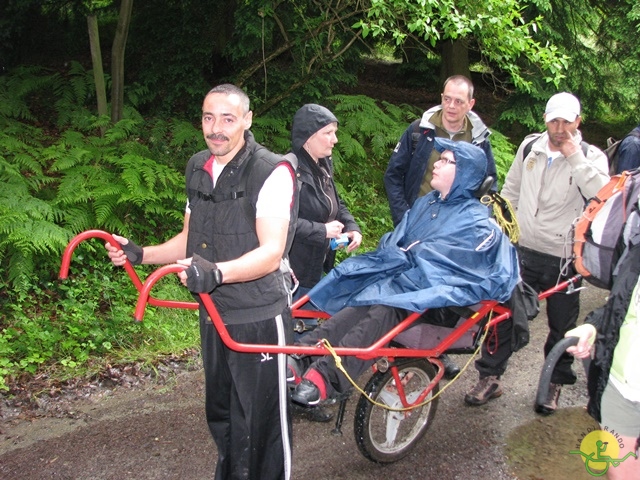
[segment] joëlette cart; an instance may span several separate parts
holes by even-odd
[[[486,332],[495,325],[511,318],[511,311],[504,305],[490,299],[462,311],[455,328],[435,327],[420,321],[421,313],[413,313],[369,347],[363,348],[332,347],[321,344],[313,346],[254,344],[238,343],[231,338],[209,294],[200,294],[200,298],[219,334],[227,347],[238,352],[283,354],[356,356],[362,359],[377,359],[372,375],[362,390],[355,412],[354,429],[356,442],[360,451],[366,458],[379,463],[391,463],[406,456],[427,431],[435,414],[438,401],[439,385],[444,373],[444,367],[438,357],[444,353],[475,353]],[[160,307],[198,309],[198,302],[165,300],[152,297],[150,293],[153,286],[162,277],[182,271],[184,267],[176,264],[163,266],[151,273],[143,284],[132,266],[127,260],[124,268],[140,294],[135,311],[135,320],[142,321],[147,304]],[[61,279],[67,278],[72,255],[78,244],[88,239],[99,238],[112,244],[118,244],[110,233],[99,230],[89,230],[74,237],[65,249],[59,275]],[[329,315],[324,312],[301,308],[309,301],[306,296],[291,306],[294,319],[316,318],[328,319]],[[576,276],[539,295],[540,300],[564,289],[571,293],[580,277]],[[336,420],[335,433],[340,433],[347,398],[342,398]]]

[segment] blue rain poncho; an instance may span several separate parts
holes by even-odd
[[[474,194],[486,176],[487,162],[484,151],[468,143],[436,138],[437,151],[451,150],[456,160],[455,178],[449,194],[443,199],[438,191],[433,191],[418,199],[393,232],[387,233],[382,237],[376,250],[346,259],[321,280],[309,293],[311,301],[323,311],[333,314],[348,306],[358,306],[380,304],[420,312],[428,308],[473,305],[483,300],[507,301],[520,278],[515,248],[489,214],[488,207],[480,203]]]

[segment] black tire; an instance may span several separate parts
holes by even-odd
[[[566,337],[557,342],[547,355],[540,375],[536,397],[536,405],[544,405],[548,398],[552,374],[557,362],[569,347],[577,345],[579,338],[574,336]]]
[[[368,399],[361,395],[356,408],[354,423],[354,434],[359,449],[366,458],[377,463],[391,463],[399,460],[408,454],[427,431],[435,414],[438,398],[418,408],[404,412],[391,411],[373,404]],[[426,359],[411,359],[398,365],[398,373],[402,379],[408,374],[412,374],[405,387],[408,400],[413,401],[420,395],[435,376],[435,368]],[[397,393],[392,393],[395,389],[393,377],[390,370],[384,373],[377,372],[371,377],[364,389],[368,397],[379,403],[396,408],[402,407]],[[431,398],[440,390],[437,384],[424,401]]]

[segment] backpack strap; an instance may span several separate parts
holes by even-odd
[[[597,194],[588,201],[581,215],[571,227],[573,235],[573,257],[575,270],[591,283],[601,288],[610,289],[612,281],[611,272],[615,264],[613,259],[616,254],[616,249],[613,244],[617,244],[631,210],[637,202],[640,186],[631,172],[626,171],[612,177],[609,182],[602,187]],[[598,223],[600,231],[606,227],[608,233],[606,238],[598,233],[599,241],[594,241],[594,236],[592,228],[597,215],[601,211],[608,216]],[[588,265],[597,265],[593,272],[589,270]],[[613,203],[617,199],[623,199],[619,204]],[[616,215],[609,216],[610,211],[615,211]],[[615,240],[612,245],[611,240],[615,235]],[[607,221],[612,218],[612,222]]]
[[[299,192],[302,186],[302,182],[300,178],[298,167],[299,167],[299,162],[297,156],[293,152],[289,152],[281,157],[282,159],[290,164],[294,171],[296,178],[297,189]]]
[[[523,161],[526,159],[531,151],[533,143],[538,140],[541,135],[542,134],[537,134],[537,136],[531,140],[531,141],[526,144],[523,150],[523,158],[522,156]]]

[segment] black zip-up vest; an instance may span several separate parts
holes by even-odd
[[[187,258],[195,253],[212,262],[221,262],[235,259],[259,246],[255,222],[256,205],[259,193],[265,181],[278,164],[286,160],[256,143],[250,131],[245,133],[245,146],[224,168],[213,189],[210,174],[202,168],[211,155],[209,151],[203,151],[196,154],[189,160],[186,171],[187,193],[191,210],[187,246]],[[253,281],[220,285],[210,294],[225,323],[238,324],[264,320],[281,314],[287,308],[291,281],[290,274],[281,269]],[[286,259],[293,237],[297,215],[297,190],[294,185],[294,195],[284,258]]]

